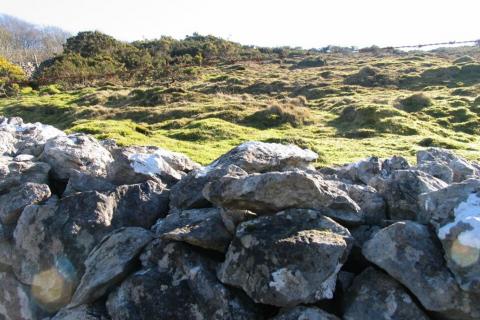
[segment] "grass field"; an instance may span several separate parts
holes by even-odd
[[[372,155],[383,156],[402,155],[412,160],[416,151],[427,146],[445,147],[474,160],[480,160],[480,62],[478,57],[458,59],[458,56],[427,53],[411,53],[401,55],[375,56],[368,54],[337,55],[329,53],[320,57],[328,63],[315,65],[316,57],[283,59],[258,63],[250,62],[190,68],[186,78],[167,87],[140,87],[132,88],[110,85],[66,91],[52,87],[45,87],[37,91],[24,89],[19,97],[0,99],[0,113],[7,116],[21,116],[27,121],[48,123],[70,132],[86,132],[101,138],[111,138],[122,144],[156,145],[184,153],[204,165],[245,140],[291,143],[316,151],[320,156],[318,165],[342,164]]]

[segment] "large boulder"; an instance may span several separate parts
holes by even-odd
[[[359,206],[343,191],[335,187],[335,185],[325,180],[319,175],[311,174],[301,171],[289,171],[285,172],[272,172],[261,174],[254,174],[246,176],[227,176],[211,182],[204,188],[203,193],[206,198],[217,206],[232,209],[247,209],[259,214],[270,214],[290,208],[302,208],[322,210],[324,214],[345,223],[358,224],[362,222]]]
[[[427,173],[449,184],[453,182],[454,175],[453,171],[447,164],[443,162],[431,161],[423,161],[416,166],[416,169]]]
[[[376,189],[384,198],[387,204],[387,215],[390,220],[413,220],[417,221],[421,220],[419,214],[421,209],[418,204],[419,196],[423,193],[434,191],[445,188],[448,184],[424,172],[416,170],[397,170],[387,177],[378,177],[370,180],[370,185]]]
[[[271,143],[255,142],[251,141],[238,146],[216,160],[206,167],[199,168],[191,172],[172,188],[172,195],[171,204],[172,208],[187,209],[211,207],[211,203],[202,195],[202,191],[206,184],[227,175],[245,175],[248,173],[260,173],[272,171],[285,171],[295,169],[313,169],[311,163],[318,158],[317,154],[309,150],[300,148],[293,145],[286,145]]]
[[[399,170],[403,170],[410,169],[411,167],[408,161],[408,160],[403,157],[399,156],[393,156],[393,157],[385,159],[382,163],[381,175],[386,176],[387,176],[393,173],[394,171]]]
[[[205,209],[193,209],[169,214],[163,219],[159,219],[152,229],[156,235],[164,239],[182,241],[201,248],[215,250],[221,252],[225,252],[232,238],[232,234],[227,230],[223,222],[220,209],[216,208],[207,208]]]
[[[255,302],[279,306],[293,306],[303,303],[313,303],[322,299],[331,299],[335,290],[336,276],[348,256],[353,241],[348,230],[323,215],[321,211],[294,209],[284,211],[272,216],[265,216],[239,224],[234,239],[229,247],[225,261],[218,272],[218,277],[223,283],[242,288]]]
[[[202,192],[205,186],[209,183],[225,176],[244,176],[248,174],[245,171],[234,165],[225,166],[217,168],[213,168],[204,167],[190,172],[171,188],[170,207],[174,209],[182,210],[200,208],[207,208],[213,205],[204,196]]]
[[[121,286],[110,294],[107,303],[109,313],[113,320],[160,319],[236,319],[243,319],[248,320],[257,318],[254,305],[241,293],[230,289],[219,282],[215,275],[216,263],[208,258],[203,256],[185,244],[177,242],[168,242],[158,239],[151,243],[146,249],[142,259],[142,269],[128,277]]]
[[[128,184],[139,183],[151,179],[159,179],[165,183],[172,184],[178,181],[189,172],[201,166],[194,162],[184,155],[179,153],[169,151],[159,147],[147,146],[141,146],[119,147],[115,145],[106,145],[115,160],[113,164],[109,168],[109,174],[111,181],[117,184]]]
[[[302,149],[294,145],[286,145],[274,143],[268,143],[253,141],[248,141],[236,147],[216,160],[206,168],[207,170],[232,165],[237,166],[249,173],[262,173],[272,171],[287,171],[295,169],[305,169],[303,170],[313,169],[312,163],[319,157],[316,153],[307,149]]]
[[[351,199],[359,206],[361,210],[360,215],[364,224],[378,224],[387,219],[386,206],[384,198],[373,188],[367,185],[355,184],[349,184],[338,181],[330,181],[340,189],[346,192]]]
[[[356,277],[352,285],[348,290],[343,301],[344,309],[343,320],[389,320],[393,319],[398,320],[429,320],[428,316],[416,304],[414,300],[400,283],[384,273],[373,268],[369,267]]]
[[[452,152],[448,150],[439,148],[428,148],[430,149],[422,150],[417,152],[417,164],[422,167],[428,166],[433,164],[435,167],[439,163],[443,164],[449,167],[453,174],[452,178],[453,182],[460,182],[469,178],[474,177],[480,177],[480,172],[477,167],[470,163],[466,160],[456,155]],[[449,174],[445,172],[444,175]]]
[[[336,316],[326,312],[319,308],[311,306],[309,307],[302,306],[298,306],[298,307],[282,309],[278,314],[270,320],[341,320],[337,317]]]
[[[153,239],[153,235],[148,231],[144,229],[136,227],[119,228],[103,239],[91,252],[85,262],[85,272],[72,298],[70,307],[75,307],[84,304],[93,302],[104,295],[108,290],[121,281],[125,277],[135,264],[135,259],[140,253],[143,248]]]
[[[339,169],[340,175],[349,179],[354,182],[366,184],[374,177],[380,174],[382,168],[382,164],[378,157],[371,157],[348,165]]]
[[[420,202],[423,206],[423,211],[425,216],[436,229],[439,238],[443,246],[448,266],[455,276],[458,282],[464,290],[480,293],[480,180],[474,179],[470,179],[462,182],[453,184],[448,187],[441,190],[422,195]]]
[[[48,175],[51,168],[47,163],[27,161],[13,161],[13,159],[9,157],[0,157],[0,193],[7,193],[12,189],[17,188],[29,182],[39,184],[48,184],[49,180]]]
[[[15,224],[17,221],[22,211],[27,205],[39,203],[49,198],[51,194],[48,184],[27,183],[17,188],[13,189],[8,193],[0,196],[0,219],[3,224]]]
[[[479,295],[466,292],[462,290],[447,267],[443,258],[442,248],[438,244],[435,234],[426,226],[410,221],[408,222],[398,222],[377,232],[372,238],[364,244],[363,253],[367,259],[384,270],[394,278],[409,289],[426,309],[439,314],[442,319],[470,320],[480,318]]]
[[[8,155],[28,154],[36,156],[40,155],[47,140],[59,136],[64,136],[65,134],[52,126],[39,123],[24,123],[22,119],[17,117],[11,118],[0,117],[0,138],[2,145],[0,148],[0,153]]]
[[[114,160],[110,152],[106,149],[94,138],[85,134],[78,133],[65,136],[61,136],[48,140],[45,145],[42,159],[51,165],[54,178],[61,180],[67,180],[74,170],[87,173],[97,177],[107,177],[108,169],[112,164]]]

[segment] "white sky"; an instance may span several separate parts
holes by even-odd
[[[243,0],[239,1],[225,0],[76,0],[0,0],[0,12],[12,15],[37,24],[58,26],[73,33],[86,30],[99,30],[122,40],[133,40],[157,38],[163,35],[169,35],[179,39],[196,31],[201,34],[211,34],[242,43],[266,46],[301,46],[306,48],[321,47],[329,44],[347,46],[355,45],[361,47],[372,45],[388,46],[436,42],[480,39],[480,24],[479,20],[480,0],[294,0]]]

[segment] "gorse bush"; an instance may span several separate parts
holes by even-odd
[[[18,83],[27,80],[24,71],[18,66],[11,63],[6,59],[0,55],[0,97],[15,95],[19,93],[20,87]]]

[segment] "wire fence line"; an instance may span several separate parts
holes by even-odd
[[[394,46],[387,47],[384,49],[391,48],[395,49],[414,48],[419,48],[433,46],[451,45],[464,44],[470,44],[468,43],[474,44],[478,46],[480,46],[480,39],[476,39],[478,40],[457,41],[441,42],[437,43],[421,44],[414,45]]]

